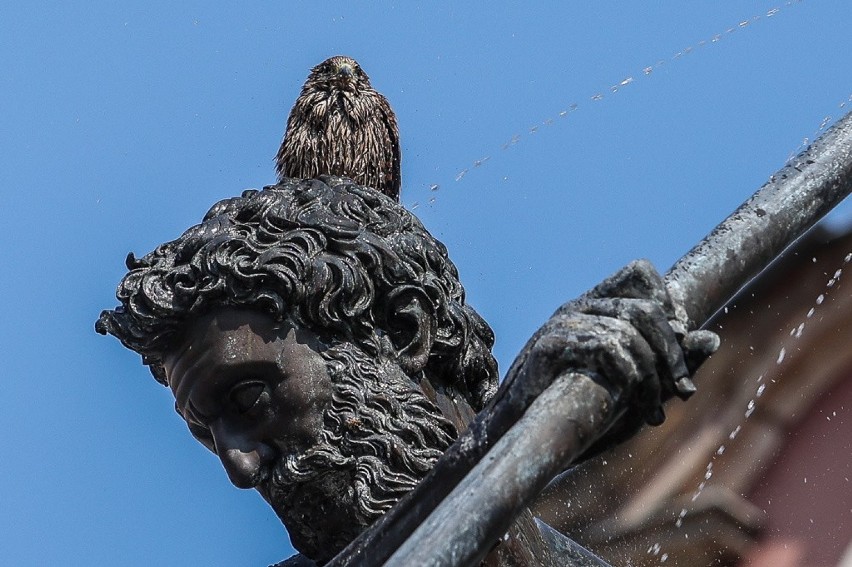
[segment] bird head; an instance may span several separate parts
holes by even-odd
[[[346,56],[335,56],[327,59],[312,69],[306,85],[310,84],[324,87],[328,90],[356,91],[362,88],[370,88],[369,78],[362,70],[356,60]]]

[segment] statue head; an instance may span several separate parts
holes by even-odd
[[[119,308],[101,313],[95,329],[118,337],[125,346],[139,353],[157,380],[173,389],[177,409],[196,438],[220,458],[233,484],[257,489],[285,523],[295,547],[313,559],[326,561],[389,508],[424,476],[474,411],[481,409],[496,387],[497,369],[491,350],[494,335],[483,319],[465,303],[464,291],[444,246],[430,235],[413,215],[379,192],[334,176],[310,181],[291,180],[215,204],[199,224],[140,259],[128,256],[128,271],[118,288]]]

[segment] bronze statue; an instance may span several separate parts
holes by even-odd
[[[139,260],[131,254],[117,296],[121,306],[101,314],[96,331],[113,335],[142,356],[157,380],[173,389],[177,410],[195,437],[220,458],[231,481],[240,488],[255,488],[279,515],[301,555],[287,565],[324,564],[417,484],[475,415],[485,408],[497,389],[497,365],[490,351],[495,337],[487,324],[469,305],[445,247],[431,236],[411,213],[378,191],[336,176],[308,180],[285,179],[279,184],[215,204],[199,224]],[[585,371],[604,384],[617,380],[628,384],[624,418],[590,449],[591,453],[633,432],[640,424],[662,422],[662,402],[673,395],[688,396],[693,389],[688,375],[719,344],[714,334],[673,329],[674,311],[661,277],[646,263],[637,263],[580,298],[561,307],[527,345],[513,367],[554,377],[568,369]],[[526,511],[485,559],[485,565],[557,565],[547,532],[543,534]]]
[[[397,119],[387,99],[373,88],[367,75],[353,58],[343,56],[333,56],[312,69],[289,115],[284,138],[275,158],[279,182],[285,178],[314,178],[320,175],[337,175],[349,177],[357,183],[378,189],[398,201],[401,183],[400,168],[401,157]]]

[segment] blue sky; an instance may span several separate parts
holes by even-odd
[[[175,412],[169,392],[154,382],[136,355],[92,331],[99,310],[115,306],[114,294],[128,250],[143,254],[197,222],[212,202],[273,182],[273,160],[288,112],[310,67],[332,54],[356,57],[398,113],[403,147],[403,200],[449,248],[473,303],[495,328],[500,366],[505,369],[527,337],[557,307],[634,258],[648,257],[663,271],[754,191],[824,124],[851,109],[852,4],[845,0],[716,1],[704,2],[482,3],[252,3],[182,2],[0,3],[0,180],[4,226],[0,280],[0,396],[0,554],[7,565],[267,565],[291,554],[285,532],[257,494],[232,488],[216,458],[192,440]],[[848,209],[835,216],[836,224],[849,219]]]

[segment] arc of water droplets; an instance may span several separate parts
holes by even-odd
[[[706,467],[704,478],[698,485],[691,498],[691,502],[695,502],[705,488],[713,473],[713,465],[716,458],[724,454],[727,446],[723,443],[715,451]],[[747,404],[743,419],[748,419],[755,411],[758,399],[765,393],[766,385],[763,381],[765,374],[761,374],[757,380],[758,386],[754,396]],[[812,318],[817,308],[824,303],[827,291],[817,296],[813,305],[806,314],[806,319]],[[790,330],[789,336],[795,339],[800,339],[805,328],[805,321]],[[836,270],[826,284],[826,288],[833,288],[842,274],[843,267]],[[826,116],[821,123],[815,134],[814,138],[818,137],[828,124],[832,122],[832,116]],[[675,522],[676,527],[680,528],[689,511],[682,507]],[[742,430],[742,424],[737,424],[727,437],[732,442]],[[776,365],[782,364],[786,357],[786,346],[782,345],[776,360]],[[803,149],[807,147],[809,141],[806,137],[800,146],[788,157],[788,162]],[[838,105],[842,110],[847,104],[852,103],[852,94]],[[844,256],[843,265],[852,262],[852,252]],[[658,544],[654,555],[658,555],[660,551]],[[724,313],[728,314],[728,307],[724,307]],[[816,263],[816,258],[812,258],[813,262]],[[661,562],[665,561],[661,557]]]
[[[717,43],[724,38],[761,20],[773,17],[782,10],[802,2],[804,0],[786,0],[782,7],[774,7],[764,13],[740,21],[723,32],[715,34],[708,39],[703,39],[665,59],[660,59],[655,64],[642,68],[640,77],[648,77],[652,75],[653,71],[666,65],[670,61],[677,61],[699,48]],[[579,103],[572,103],[564,109],[559,111],[556,118],[550,117],[528,128],[526,136],[536,133],[540,128],[555,124],[558,119],[563,119],[580,107]],[[492,155],[486,155],[458,171],[454,178],[454,182],[460,182],[471,170],[482,166],[491,159]],[[631,75],[612,85],[608,90],[613,94],[634,82],[636,78]],[[522,133],[516,133],[499,148],[505,151],[523,140]],[[598,92],[588,97],[591,102],[598,102],[604,100],[605,96],[602,92]],[[431,192],[437,192],[440,188],[440,184],[434,183],[429,186]],[[419,208],[420,202],[414,202],[408,206],[412,210]],[[429,200],[429,204],[434,204],[437,198],[433,195]],[[826,122],[821,128],[825,128]]]
[[[843,266],[852,262],[852,251],[845,256],[841,267],[836,270],[826,283],[826,291],[819,294],[806,315],[806,319],[811,319],[819,307],[824,303],[828,291],[835,286],[842,274]],[[724,453],[726,447],[724,443],[717,448],[706,467],[704,478],[698,485],[690,501],[695,502],[705,488],[713,473],[713,467],[715,459]],[[743,419],[747,420],[755,411],[758,399],[764,394],[767,384],[763,382],[765,374],[761,374],[757,380],[758,386],[752,399],[747,403]],[[807,323],[803,322],[789,331],[789,336],[796,341],[801,337]],[[785,361],[787,348],[783,344],[778,353],[775,364],[780,365]],[[687,508],[682,508],[675,522],[676,527],[680,528],[688,512]],[[740,422],[728,435],[728,440],[733,441],[743,429]],[[815,263],[816,258],[812,258]]]
[[[787,158],[786,163],[789,164],[794,158],[808,147],[811,142],[819,137],[829,125],[833,123],[834,119],[831,115],[827,115],[823,119],[820,125],[811,137],[805,137],[796,149],[791,152]],[[848,105],[852,107],[852,93],[846,99],[839,103],[838,108],[842,110]]]

